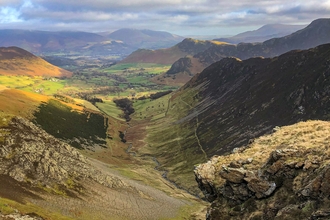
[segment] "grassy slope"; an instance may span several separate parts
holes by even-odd
[[[147,136],[145,139],[145,145],[138,150],[139,154],[144,155],[150,154],[157,158],[161,165],[161,169],[169,171],[168,178],[175,182],[179,187],[183,187],[187,189],[192,193],[199,194],[193,173],[194,165],[199,163],[206,162],[204,154],[201,150],[194,132],[197,121],[193,124],[189,125],[182,125],[183,120],[182,120],[191,109],[195,101],[192,98],[195,91],[193,90],[183,93],[180,90],[175,93],[170,94],[161,98],[151,101],[147,100],[139,101],[134,104],[135,112],[132,117],[133,117],[132,125],[141,123],[141,121],[148,121],[146,128]],[[190,148],[186,148],[185,146],[194,146]],[[184,97],[180,96],[184,93]]]
[[[0,75],[19,75],[40,76],[44,76],[61,77],[65,76],[68,77],[73,74],[70,72],[55,66],[38,57],[37,57],[30,53],[22,49],[15,47],[9,47],[7,48],[0,48]]]
[[[272,59],[255,58],[243,61],[235,59],[225,59],[209,67],[197,76],[172,96],[167,116],[150,125],[147,141],[150,145],[145,149],[157,156],[165,168],[170,171],[169,176],[172,180],[180,182],[188,188],[194,187],[194,176],[189,174],[197,163],[205,162],[209,156],[226,154],[236,147],[240,147],[248,142],[248,140],[263,135],[277,125],[281,126],[295,123],[300,120],[315,119],[327,120],[329,116],[327,109],[329,105],[328,93],[329,75],[327,60],[329,56],[329,45],[325,45],[308,51],[294,51]],[[301,107],[304,112],[299,112]],[[321,94],[317,98],[315,94]]]
[[[52,79],[46,79],[40,76],[33,77],[29,76],[4,75],[0,75],[0,84],[5,86],[8,88],[13,88],[18,89],[29,92],[35,93],[37,92],[41,94],[47,95],[51,95],[56,93],[60,91],[65,87],[66,83],[64,80],[59,80],[51,78]]]
[[[32,93],[22,91],[13,89],[7,89],[0,91],[0,110],[5,113],[13,115],[17,115],[22,116],[28,118],[32,118],[33,114],[33,113],[41,102],[47,102],[49,99],[49,97]]]

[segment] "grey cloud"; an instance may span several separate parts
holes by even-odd
[[[24,21],[27,26],[37,24],[35,26],[47,28],[51,24],[51,28],[58,29],[75,28],[81,30],[91,31],[92,30],[96,31],[100,28],[114,29],[124,27],[146,28],[172,31],[181,34],[185,31],[189,32],[212,31],[223,30],[225,28],[232,31],[234,27],[238,30],[246,28],[259,26],[269,23],[302,23],[306,24],[319,17],[328,17],[330,13],[330,0],[312,0],[308,1],[302,0],[291,1],[285,0],[262,0],[258,1],[254,0],[229,1],[217,0],[164,0],[160,1],[150,0],[78,0],[0,0],[0,11],[2,6],[13,7],[19,15],[19,19]],[[0,28],[7,26],[7,21],[0,22]],[[18,26],[24,24],[17,21],[14,25]]]
[[[21,0],[0,0],[0,7],[3,6],[9,6],[21,4],[24,2]]]

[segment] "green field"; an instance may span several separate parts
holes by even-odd
[[[102,72],[113,73],[126,73],[130,71],[133,72],[142,72],[150,74],[159,74],[167,71],[170,67],[170,65],[165,65],[150,63],[119,63],[121,64],[117,64],[108,68],[102,69]]]
[[[121,111],[123,110],[119,109],[113,101],[105,101],[103,103],[97,102],[96,105],[101,111],[112,117],[121,121],[125,121],[122,117],[123,112]]]
[[[61,80],[53,78],[34,77],[26,76],[8,76],[0,75],[0,85],[3,85],[9,88],[19,89],[25,91],[47,95],[52,95],[63,89],[66,83],[64,80]]]

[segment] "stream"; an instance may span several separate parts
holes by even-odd
[[[161,164],[157,159],[158,158],[151,156],[147,156],[151,158],[151,159],[155,164],[155,165],[154,169],[161,173],[162,178],[164,179],[171,184],[176,188],[182,190],[183,190],[191,195],[196,197],[197,199],[200,196],[193,194],[186,189],[178,185],[173,181],[167,178],[168,171],[162,169],[162,165]],[[127,142],[128,146],[125,152],[130,155],[136,157],[137,155],[138,154],[134,151],[132,151],[133,145],[133,143],[131,142]],[[129,123],[127,123],[128,125],[127,129],[124,132],[124,136],[126,136],[126,134],[131,127]]]

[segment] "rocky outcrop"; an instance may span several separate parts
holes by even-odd
[[[91,166],[87,159],[71,146],[55,138],[24,118],[18,117],[14,117],[10,123],[6,126],[2,127],[0,132],[2,137],[0,140],[0,174],[7,175],[20,182],[28,182],[34,185],[40,185],[50,187],[55,184],[70,187],[79,181],[88,179],[99,183],[108,187],[124,187],[127,185],[118,178],[105,175]]]
[[[23,215],[17,212],[17,213],[10,214],[6,215],[4,215],[0,213],[0,219],[5,220],[42,220],[44,219],[40,217],[36,217],[28,215]]]
[[[181,58],[173,64],[169,70],[167,72],[168,75],[174,74],[180,72],[185,72],[189,74],[191,74],[190,70],[189,69],[192,65],[190,58],[186,57],[185,58]]]
[[[212,203],[208,211],[207,219],[330,219],[329,201],[330,189],[330,153],[328,144],[325,140],[329,133],[330,122],[311,121],[285,127],[279,131],[265,138],[260,138],[240,153],[235,153],[225,156],[214,156],[209,162],[199,165],[195,168],[195,174],[199,187],[207,199]],[[314,135],[309,135],[310,131]],[[297,138],[297,134],[302,136]],[[322,139],[322,135],[327,136]]]

